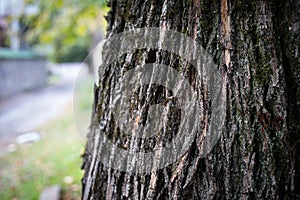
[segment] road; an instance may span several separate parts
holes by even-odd
[[[51,65],[52,72],[60,76],[58,83],[43,88],[35,91],[32,91],[16,95],[0,102],[0,150],[5,148],[8,144],[12,142],[17,135],[36,130],[39,126],[60,115],[68,105],[72,104],[73,92],[74,84],[79,71],[82,72],[82,64],[71,64],[67,65],[57,66]]]

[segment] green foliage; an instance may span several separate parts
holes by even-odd
[[[88,50],[90,45],[90,41],[85,38],[80,38],[79,41],[69,45],[63,45],[60,51],[56,51],[52,54],[51,55],[50,60],[60,63],[65,62],[82,62],[87,57],[89,52]],[[81,41],[83,41],[84,42],[79,42]]]
[[[105,0],[59,0],[55,1],[41,0],[39,4],[40,12],[36,15],[26,17],[25,21],[29,26],[29,30],[27,34],[27,39],[31,45],[51,45],[53,49],[50,57],[56,62],[67,61],[83,61],[78,58],[83,58],[92,41],[92,37],[95,33],[104,34],[106,25],[106,21],[103,17],[109,9],[105,6],[106,2]],[[27,0],[27,4],[33,3],[32,0]],[[84,55],[78,56],[82,53]],[[65,56],[68,58],[61,58]]]

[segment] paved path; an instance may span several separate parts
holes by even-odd
[[[72,104],[73,92],[74,84],[80,68],[82,65],[78,64],[74,64],[69,66],[52,66],[51,68],[55,74],[57,74],[61,77],[59,83],[40,89],[40,90],[23,93],[0,102],[0,150],[6,147],[18,135],[29,131],[33,131],[43,124],[59,115],[68,105]]]

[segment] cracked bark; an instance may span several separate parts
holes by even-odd
[[[213,0],[209,1],[197,0],[180,1],[168,0],[110,0],[111,11],[108,15],[108,38],[123,31],[141,27],[164,27],[184,33],[199,42],[212,56],[217,64],[223,81],[226,86],[226,122],[219,140],[210,153],[204,158],[200,158],[199,141],[203,132],[197,134],[189,150],[178,162],[158,171],[143,175],[121,172],[104,166],[96,157],[98,149],[98,127],[102,117],[108,113],[109,92],[118,84],[119,71],[108,70],[103,79],[95,89],[94,112],[84,158],[83,199],[295,199],[300,198],[300,167],[299,151],[300,145],[299,106],[300,102],[299,41],[299,2],[295,0],[283,1],[267,1]],[[201,80],[194,80],[192,67],[185,61],[181,61],[177,56],[167,52],[143,49],[121,56],[109,69],[123,68],[149,62],[162,63],[187,74],[191,83],[201,85],[198,92],[203,94],[204,102],[209,97]],[[117,132],[107,130],[106,134],[114,141],[121,137]],[[154,88],[155,95],[163,95],[164,91]],[[142,100],[145,95],[141,90],[137,97]],[[207,118],[203,124],[210,123]],[[136,104],[142,105],[143,101]]]

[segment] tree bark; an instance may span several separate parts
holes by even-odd
[[[181,61],[178,57],[170,52],[152,49],[139,49],[121,56],[109,66],[105,74],[99,74],[99,86],[95,86],[94,110],[84,157],[84,170],[82,199],[296,199],[300,198],[300,124],[300,94],[299,39],[300,3],[296,0],[278,1],[272,0],[268,1],[256,0],[252,1],[230,0],[188,0],[184,1],[166,0],[110,0],[109,5],[111,9],[107,17],[108,23],[107,35],[108,39],[119,33],[130,30],[147,27],[162,27],[183,33],[202,45],[211,56],[218,67],[218,71],[226,90],[225,101],[226,109],[225,122],[220,136],[213,148],[205,157],[201,157],[201,149],[198,144],[210,120],[203,120],[202,131],[198,131],[187,152],[176,162],[156,171],[142,174],[117,170],[102,163],[96,153],[101,151],[99,144],[99,134],[106,134],[111,141],[132,140],[118,132],[113,121],[109,121],[104,131],[100,131],[101,122],[109,114],[110,94],[118,85],[120,76],[122,70],[150,63],[164,64],[187,75],[189,82],[197,91],[199,98],[205,106],[203,112],[209,117],[209,93],[205,90],[207,86],[198,79],[192,66],[186,61]],[[166,91],[158,86],[148,86],[153,99],[165,98]],[[138,99],[133,106],[139,108],[146,105],[146,91],[141,88],[136,94]],[[174,109],[170,124],[164,126],[176,133],[176,119],[177,114]],[[131,148],[142,148],[142,144],[134,143]],[[106,55],[111,49],[106,49]],[[169,136],[165,134],[161,139]],[[147,120],[147,116],[141,120]]]

